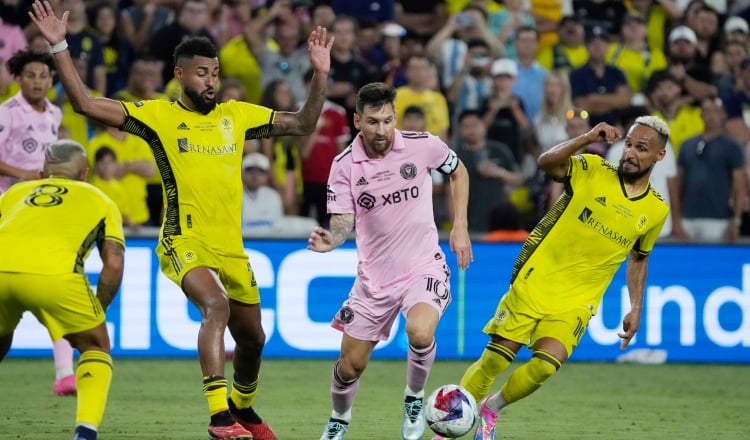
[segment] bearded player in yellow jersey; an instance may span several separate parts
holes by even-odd
[[[499,411],[507,405],[526,397],[548,380],[572,354],[613,277],[623,261],[628,260],[626,276],[632,310],[624,316],[621,348],[626,348],[639,328],[649,255],[665,222],[669,208],[648,182],[653,166],[665,156],[669,130],[665,122],[653,115],[637,118],[625,136],[624,150],[618,166],[596,155],[577,153],[587,145],[597,142],[612,143],[620,138],[619,130],[602,122],[586,133],[555,146],[537,159],[539,167],[565,186],[565,191],[543,219],[539,222],[523,245],[512,272],[510,288],[500,301],[495,313],[483,329],[491,338],[479,359],[467,369],[460,383],[482,404],[474,440],[493,440]],[[531,359],[513,371],[498,393],[487,395],[497,375],[508,367],[522,346],[528,344],[533,353]]]
[[[219,66],[216,49],[208,39],[187,38],[175,50],[174,77],[181,86],[181,98],[176,102],[153,100],[131,103],[89,97],[76,71],[65,42],[67,11],[58,20],[48,2],[35,1],[30,16],[50,44],[58,72],[68,97],[77,112],[102,123],[138,135],[148,143],[154,155],[164,185],[165,213],[157,251],[163,273],[180,286],[187,297],[201,311],[202,319],[197,342],[199,359],[203,376],[203,392],[208,402],[210,421],[208,428],[210,439],[276,439],[271,429],[253,410],[252,403],[257,392],[258,378],[265,335],[261,326],[259,291],[244,249],[240,222],[242,197],[241,162],[244,142],[248,139],[287,135],[306,135],[314,130],[324,102],[333,38],[328,39],[325,28],[317,27],[307,39],[310,60],[314,75],[307,101],[297,113],[280,112],[235,100],[217,105],[216,94]],[[223,338],[227,326],[236,343],[233,360],[234,376],[229,401],[224,373],[225,353]]]
[[[105,324],[105,311],[117,293],[122,279],[124,242],[120,213],[115,204],[99,190],[86,182],[88,170],[85,151],[81,145],[71,140],[61,140],[53,143],[47,148],[43,172],[44,179],[17,183],[0,197],[0,361],[8,353],[14,333],[24,311],[30,311],[46,328],[54,341],[64,338],[80,351],[79,363],[75,371],[78,401],[74,439],[95,439],[98,426],[102,418],[112,376],[109,336]],[[95,243],[103,263],[94,296],[84,272],[84,263]]]

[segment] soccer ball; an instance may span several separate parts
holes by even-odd
[[[447,384],[438,388],[428,397],[424,411],[426,423],[434,433],[447,438],[454,438],[461,437],[472,429],[476,420],[476,401],[468,391],[459,385]]]

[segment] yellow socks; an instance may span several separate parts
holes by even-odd
[[[515,356],[514,352],[506,347],[498,343],[490,342],[486,347],[478,360],[468,368],[459,384],[468,390],[478,402],[488,393],[493,384],[496,377],[511,364]]]
[[[207,376],[203,378],[203,392],[207,399],[209,408],[209,414],[212,416],[223,411],[228,411],[227,394],[227,379],[223,376],[213,375],[215,376]]]
[[[101,422],[107,399],[108,393],[112,378],[112,360],[109,354],[101,351],[89,350],[81,353],[76,371],[77,403],[76,423],[94,427],[98,427]]]
[[[519,400],[527,396],[538,389],[541,385],[559,369],[561,365],[560,361],[548,353],[542,350],[536,350],[530,360],[525,364],[515,370],[501,390],[503,399],[509,404]]]
[[[236,375],[235,375],[231,391],[231,399],[239,410],[251,407],[257,392],[258,379],[257,378],[253,381],[248,383],[243,383],[239,381]]]

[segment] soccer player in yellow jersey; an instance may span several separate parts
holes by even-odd
[[[273,432],[252,408],[258,385],[258,376],[265,337],[261,324],[259,291],[244,249],[241,232],[242,172],[242,153],[245,140],[272,136],[309,134],[314,130],[324,102],[333,38],[328,39],[326,29],[319,27],[312,31],[307,41],[311,65],[314,72],[308,99],[298,112],[278,112],[261,106],[235,101],[216,104],[216,86],[220,75],[216,48],[207,39],[188,38],[175,49],[174,77],[181,86],[181,98],[176,102],[150,100],[131,103],[89,97],[76,71],[65,42],[65,28],[68,12],[57,18],[48,2],[35,1],[30,15],[51,46],[58,72],[66,92],[76,111],[88,117],[142,137],[151,146],[163,184],[166,203],[164,219],[157,251],[163,273],[180,286],[187,297],[200,310],[202,317],[197,344],[203,379],[203,390],[210,414],[209,435],[215,439],[275,439]],[[227,381],[224,376],[225,350],[223,338],[227,326],[236,342],[233,361],[234,373],[231,395],[227,400]]]
[[[670,209],[648,182],[654,164],[665,156],[669,130],[665,122],[655,116],[644,116],[637,119],[627,132],[619,165],[611,163],[596,155],[575,153],[589,144],[597,142],[613,143],[620,138],[619,130],[602,122],[586,133],[555,146],[538,158],[538,166],[565,186],[565,192],[534,229],[524,244],[514,266],[510,287],[484,329],[491,339],[478,360],[468,368],[460,382],[481,404],[479,421],[474,439],[479,440],[494,439],[497,415],[502,408],[527,396],[536,390],[560,368],[576,347],[612,278],[624,260],[628,259],[626,277],[632,309],[624,316],[621,348],[625,349],[639,328],[649,256]],[[528,344],[533,353],[531,359],[513,372],[498,393],[487,395],[497,375],[508,367],[521,347]]]
[[[46,327],[53,341],[65,338],[81,353],[75,373],[78,399],[74,440],[96,440],[98,426],[102,419],[112,375],[109,338],[105,323],[105,311],[118,291],[123,274],[124,240],[120,214],[115,204],[99,190],[86,182],[88,169],[85,151],[81,145],[71,140],[59,140],[48,147],[42,175],[46,178],[17,183],[0,197],[0,361],[10,349],[14,331],[25,311],[30,311]],[[84,272],[84,263],[95,243],[103,263],[94,296]]]

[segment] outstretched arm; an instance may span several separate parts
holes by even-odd
[[[69,11],[65,11],[60,19],[55,16],[53,10],[48,1],[35,0],[29,15],[53,49],[53,56],[58,73],[68,98],[76,112],[109,126],[120,127],[125,121],[125,112],[119,102],[105,98],[94,98],[90,96],[78,74],[65,42],[66,29]]]
[[[635,335],[639,327],[643,304],[645,284],[647,273],[648,256],[642,255],[635,251],[631,251],[628,260],[626,272],[626,277],[631,306],[631,310],[627,313],[623,319],[623,333],[617,333],[622,340],[621,349],[625,349]]]
[[[345,242],[352,231],[354,226],[354,214],[332,214],[330,221],[330,230],[319,227],[312,232],[308,241],[308,249],[321,253],[328,252],[338,247]]]
[[[607,142],[611,144],[621,137],[619,130],[605,123],[599,123],[588,132],[566,141],[562,142],[539,156],[537,162],[538,166],[553,178],[560,179],[566,175],[567,171],[568,158],[580,149],[592,143],[599,142]]]
[[[330,53],[334,38],[327,39],[327,30],[319,26],[308,37],[308,48],[310,55],[310,60],[314,73],[311,83],[309,95],[304,105],[299,111],[294,113],[282,112],[277,113],[271,135],[306,135],[312,133],[320,116],[326,97],[326,89],[330,67]]]

